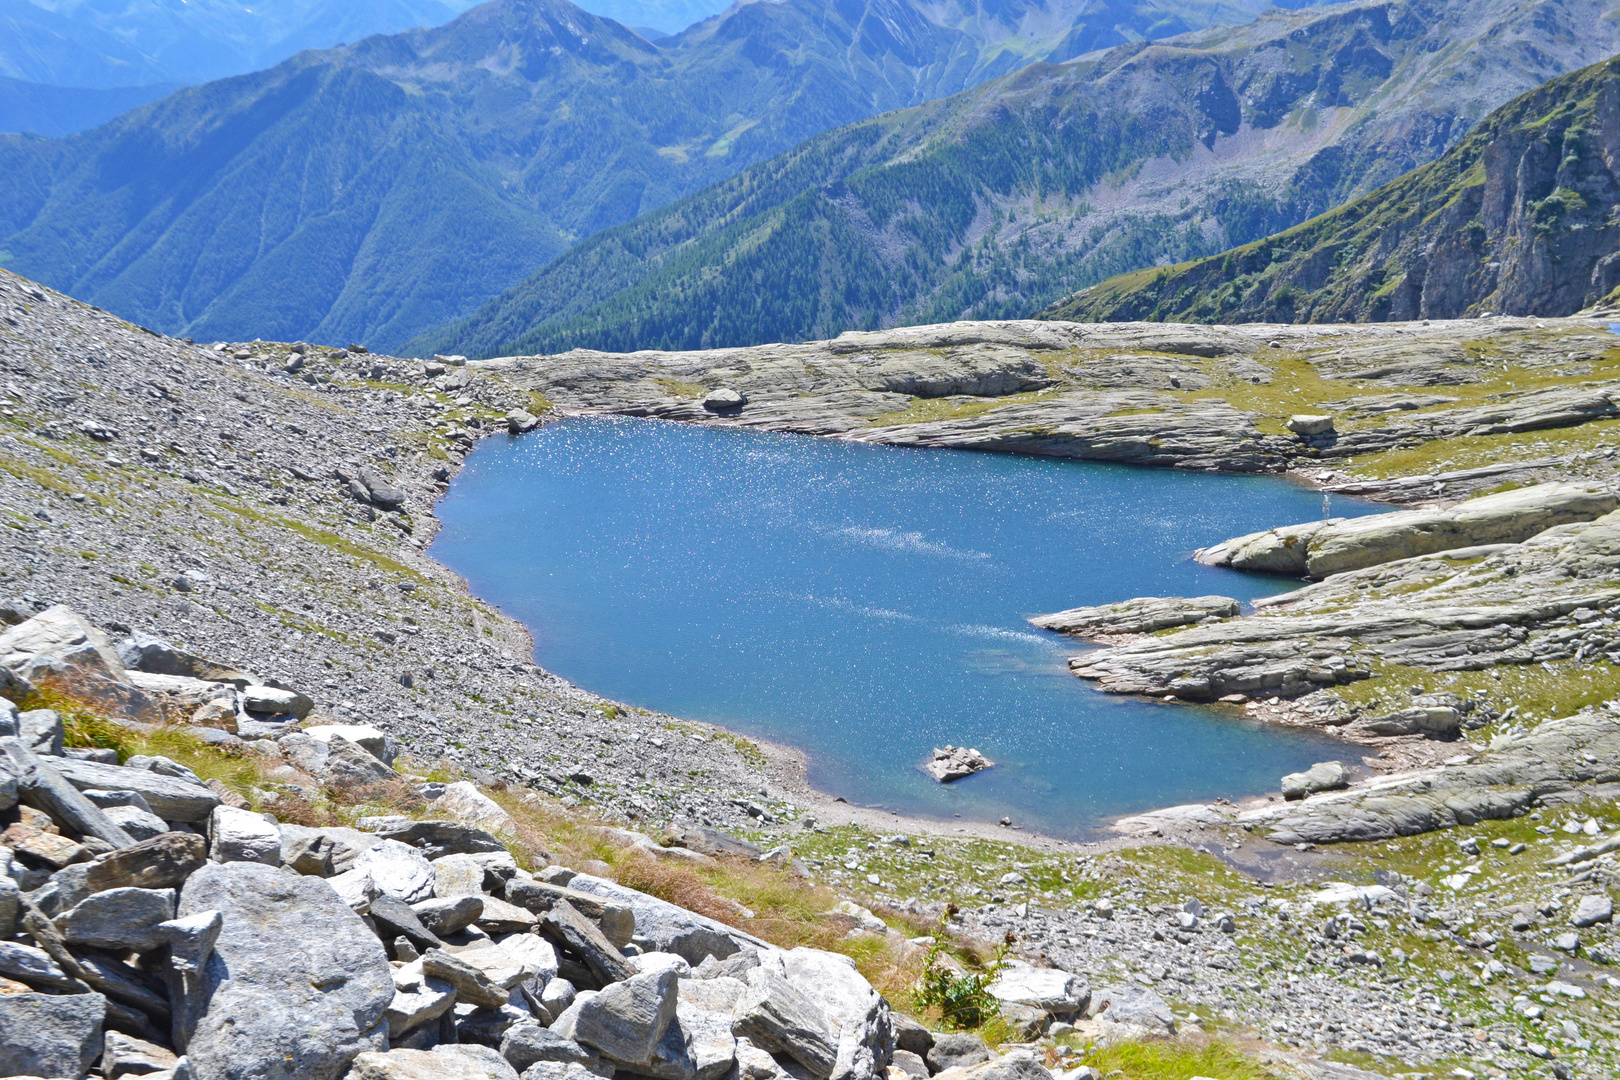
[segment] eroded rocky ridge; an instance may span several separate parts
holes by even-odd
[[[1022,321],[965,323],[844,334],[832,341],[686,352],[602,353],[582,350],[546,357],[509,357],[470,363],[471,369],[543,395],[565,412],[604,412],[812,434],[905,446],[964,448],[1227,472],[1272,472],[1321,467],[1443,440],[1564,429],[1620,416],[1610,394],[1620,387],[1620,344],[1602,319],[1491,319],[1352,328],[1263,325],[1203,327],[1140,323],[1097,325]],[[1456,476],[1424,476],[1414,483],[1330,479],[1328,488],[1407,500],[1478,489],[1508,479],[1582,473],[1580,461],[1509,456]],[[1325,434],[1299,435],[1285,425],[1295,412],[1325,413],[1333,422]],[[725,388],[747,399],[736,407],[710,408],[704,399]]]

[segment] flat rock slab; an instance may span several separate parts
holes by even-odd
[[[348,1080],[518,1080],[519,1074],[492,1048],[474,1045],[443,1045],[429,1051],[406,1049],[398,1049],[385,1052],[365,1052],[355,1058]]]
[[[1034,626],[1079,637],[1107,637],[1144,634],[1166,629],[1237,616],[1242,610],[1242,604],[1233,598],[1211,595],[1191,598],[1173,597],[1143,597],[1101,606],[1075,608],[1053,614],[1037,616],[1029,620]]]
[[[198,1080],[296,1077],[300,1080],[338,1080],[358,1053],[387,1047],[386,1012],[394,996],[392,971],[380,941],[327,883],[259,863],[208,864],[191,876],[181,893],[179,913],[182,917],[212,910],[222,913],[222,928],[201,974],[171,978],[176,1044],[190,1060]]]
[[[153,812],[165,820],[198,823],[207,821],[214,807],[221,803],[221,798],[211,790],[183,779],[147,770],[63,758],[52,761],[53,767],[70,783],[81,791],[90,788],[109,790],[127,790],[139,793]]]

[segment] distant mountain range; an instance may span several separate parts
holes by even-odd
[[[1140,271],[1104,282],[1042,311],[1041,318],[1087,321],[1168,320],[1190,322],[1344,322],[1457,318],[1491,312],[1542,317],[1565,316],[1616,295],[1620,281],[1620,58],[1554,80],[1495,111],[1444,157],[1348,204],[1274,237],[1189,264]]]
[[[472,4],[469,0],[131,0],[0,0],[0,130],[59,135],[86,129],[182,86],[263,69],[308,48],[325,48],[371,35],[445,23]]]
[[[1213,254],[1299,223],[1445,153],[1487,112],[1532,87],[1620,52],[1620,12],[1611,0],[1383,0],[1265,16],[1249,26],[1205,30],[1154,45],[1130,45],[1060,66],[1034,65],[950,98],[832,131],[675,204],[594,236],[469,317],[414,340],[411,351],[458,351],[481,355],[597,349],[686,348],[831,337],[846,329],[969,318],[1020,317],[1117,273]]]
[[[265,71],[185,89],[94,130],[57,140],[0,135],[0,264],[156,329],[199,337],[352,340],[389,348],[474,308],[539,268],[579,239],[671,202],[832,127],[961,90],[1029,62],[1253,12],[1259,0],[1005,0],[992,7],[965,0],[765,0],[736,6],[657,44],[562,0],[493,0],[446,24],[302,54]]]

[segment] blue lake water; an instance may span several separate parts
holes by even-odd
[[[1196,800],[1274,790],[1281,774],[1346,754],[1346,744],[1308,733],[1261,728],[1232,710],[1165,704],[1104,694],[1068,673],[1064,660],[1085,645],[1029,626],[1029,615],[1147,595],[1224,594],[1248,600],[1292,584],[1197,565],[1189,551],[1234,535],[1322,516],[1322,496],[1276,478],[1219,476],[966,452],[913,450],[631,419],[577,417],[518,438],[483,440],[437,509],[443,525],[431,554],[466,577],[477,594],[524,622],[534,633],[537,663],[593,691],[632,704],[796,745],[808,753],[813,784],[854,803],[932,817],[1014,821],[1054,835],[1084,838],[1111,816]],[[997,767],[949,786],[936,785],[918,769],[934,745],[977,746]],[[1372,505],[1335,499],[1335,516],[1375,512]]]

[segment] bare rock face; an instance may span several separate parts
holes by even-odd
[[[382,943],[324,881],[258,863],[208,864],[192,874],[181,893],[179,913],[182,917],[213,909],[222,913],[222,928],[211,955],[200,974],[171,974],[175,1045],[187,1055],[199,1080],[294,1076],[316,1080],[338,1080],[358,1053],[387,1048],[387,1010],[395,993],[390,968]]]
[[[1234,617],[1241,613],[1242,603],[1232,598],[1214,595],[1191,598],[1139,598],[1102,606],[1078,608],[1032,618],[1029,622],[1038,627],[1079,637],[1093,638],[1103,636],[1146,634],[1160,630]]]
[[[1568,483],[1539,485],[1471,499],[1446,509],[1401,511],[1395,513],[1286,526],[1233,539],[1195,553],[1195,558],[1208,565],[1271,573],[1307,576],[1314,579],[1420,555],[1492,544],[1521,542],[1559,524],[1597,520],[1620,506],[1620,499],[1601,486]]]
[[[993,763],[976,749],[948,745],[933,750],[932,757],[924,766],[925,771],[939,783],[948,783],[992,767]]]

